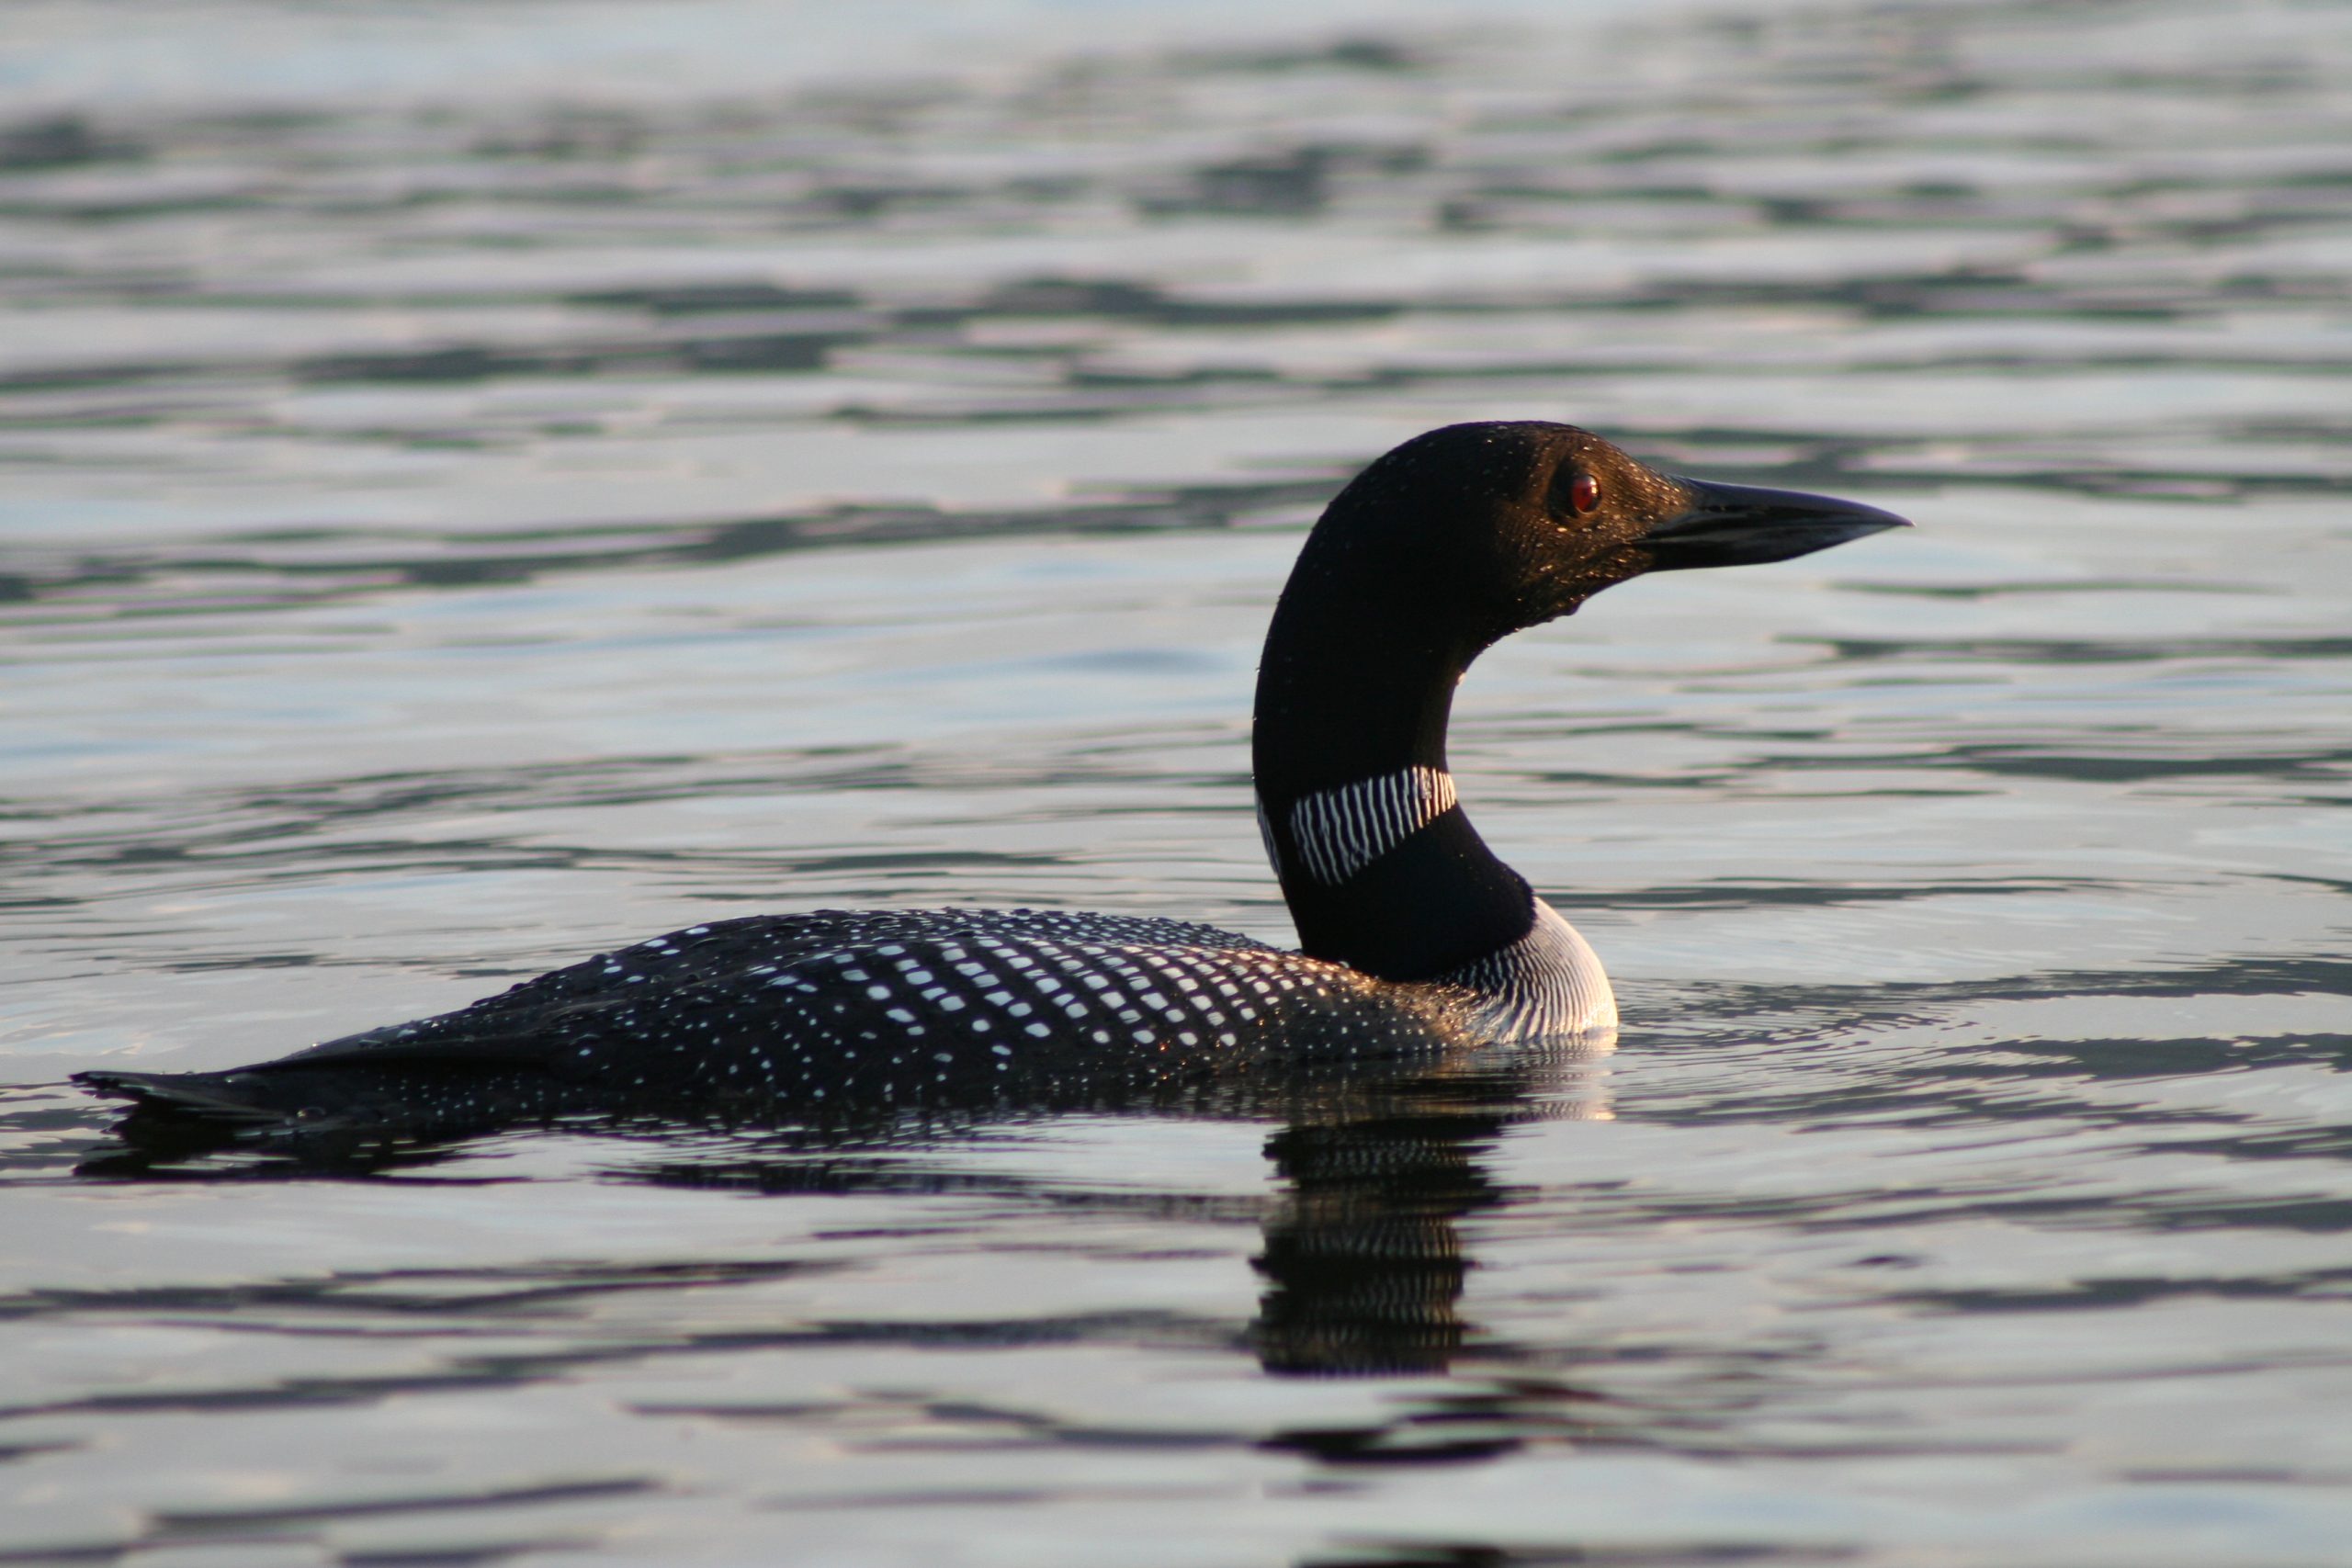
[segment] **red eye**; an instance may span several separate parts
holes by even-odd
[[[1600,487],[1598,479],[1589,474],[1578,474],[1568,488],[1568,503],[1577,514],[1589,513],[1597,508],[1600,500]]]

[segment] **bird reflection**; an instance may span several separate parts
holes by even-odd
[[[1261,1363],[1271,1373],[1306,1375],[1398,1375],[1443,1371],[1460,1352],[1469,1329],[1460,1307],[1471,1260],[1463,1243],[1462,1221],[1503,1203],[1509,1194],[1488,1168],[1488,1156],[1509,1125],[1541,1120],[1609,1118],[1600,1063],[1613,1048],[1614,1035],[1532,1059],[1465,1064],[1386,1084],[1349,1086],[1348,1092],[1297,1108],[1265,1146],[1283,1190],[1265,1219],[1263,1248],[1255,1264],[1266,1282],[1251,1337]]]
[[[953,1176],[909,1162],[908,1156],[995,1124],[1048,1122],[1057,1115],[1114,1113],[1266,1121],[1278,1126],[1264,1145],[1280,1189],[1264,1213],[1257,1267],[1264,1286],[1248,1339],[1265,1371],[1281,1375],[1368,1376],[1442,1372],[1474,1332],[1460,1310],[1471,1258],[1464,1246],[1463,1222],[1508,1200],[1489,1161],[1508,1128],[1538,1121],[1610,1119],[1605,1067],[1614,1033],[1547,1048],[1521,1045],[1412,1064],[1326,1066],[1128,1096],[1098,1086],[1055,1105],[976,1105],[916,1122],[763,1126],[650,1118],[561,1123],[564,1130],[628,1144],[628,1156],[606,1168],[613,1176],[659,1185],[783,1192],[922,1191],[989,1185],[967,1166]],[[80,1175],[121,1179],[366,1179],[438,1167],[465,1180],[463,1156],[514,1125],[475,1127],[459,1138],[345,1144],[311,1138],[232,1136],[200,1123],[134,1112],[115,1124],[115,1139],[83,1158]]]

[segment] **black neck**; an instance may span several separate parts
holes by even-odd
[[[1290,830],[1290,808],[1305,795],[1418,766],[1446,770],[1446,732],[1453,694],[1465,670],[1492,637],[1461,628],[1431,584],[1383,550],[1335,531],[1328,521],[1311,536],[1277,607],[1261,660],[1256,697],[1253,761],[1258,793],[1280,861],[1281,882],[1305,952],[1384,978],[1424,980],[1488,954],[1525,935],[1532,922],[1532,896],[1525,882],[1492,854],[1457,806],[1334,888],[1311,877]]]

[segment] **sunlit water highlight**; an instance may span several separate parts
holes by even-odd
[[[17,1088],[0,1096],[0,1561],[209,1562],[2282,1563],[2341,1562],[2352,1536],[2352,744],[2351,12],[2338,6],[1948,6],[1402,20],[1012,7],[828,29],[769,70],[745,62],[784,13],[733,6],[287,8],[28,6],[0,68],[26,107],[0,127],[0,1051]],[[217,1067],[452,1004],[560,962],[711,915],[848,905],[1022,904],[1184,916],[1287,939],[1249,813],[1246,707],[1263,618],[1305,525],[1352,465],[1433,423],[1526,415],[1590,423],[1671,468],[1857,495],[1923,527],[1782,567],[1637,581],[1483,660],[1459,705],[1454,766],[1483,829],[1603,953],[1629,1021],[1614,1054],[1167,1110],[943,1128],[818,1149],[763,1135],[518,1134],[359,1181],[215,1158],[153,1181],[103,1179],[106,1114],[57,1082],[79,1066]]]

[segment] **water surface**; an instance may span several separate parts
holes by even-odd
[[[1442,25],[1332,6],[1295,19],[1044,5],[794,31],[789,12],[726,5],[311,8],[224,0],[205,7],[30,7],[0,60],[0,1561],[196,1563],[754,1562],[2321,1564],[2352,1540],[2352,11],[2339,5],[1466,10]],[[1459,701],[1453,764],[1484,831],[1601,951],[1628,1017],[1615,1053],[1147,1113],[1010,1120],[817,1149],[757,1135],[512,1135],[358,1180],[216,1158],[139,1181],[103,1175],[107,1115],[58,1082],[85,1066],[215,1068],[469,998],[582,954],[712,916],[842,905],[1021,904],[1177,915],[1288,940],[1248,807],[1246,707],[1265,615],[1306,523],[1353,466],[1424,427],[1481,416],[1570,418],[1676,468],[1855,495],[1923,526],[1781,567],[1636,581],[1482,660]]]

